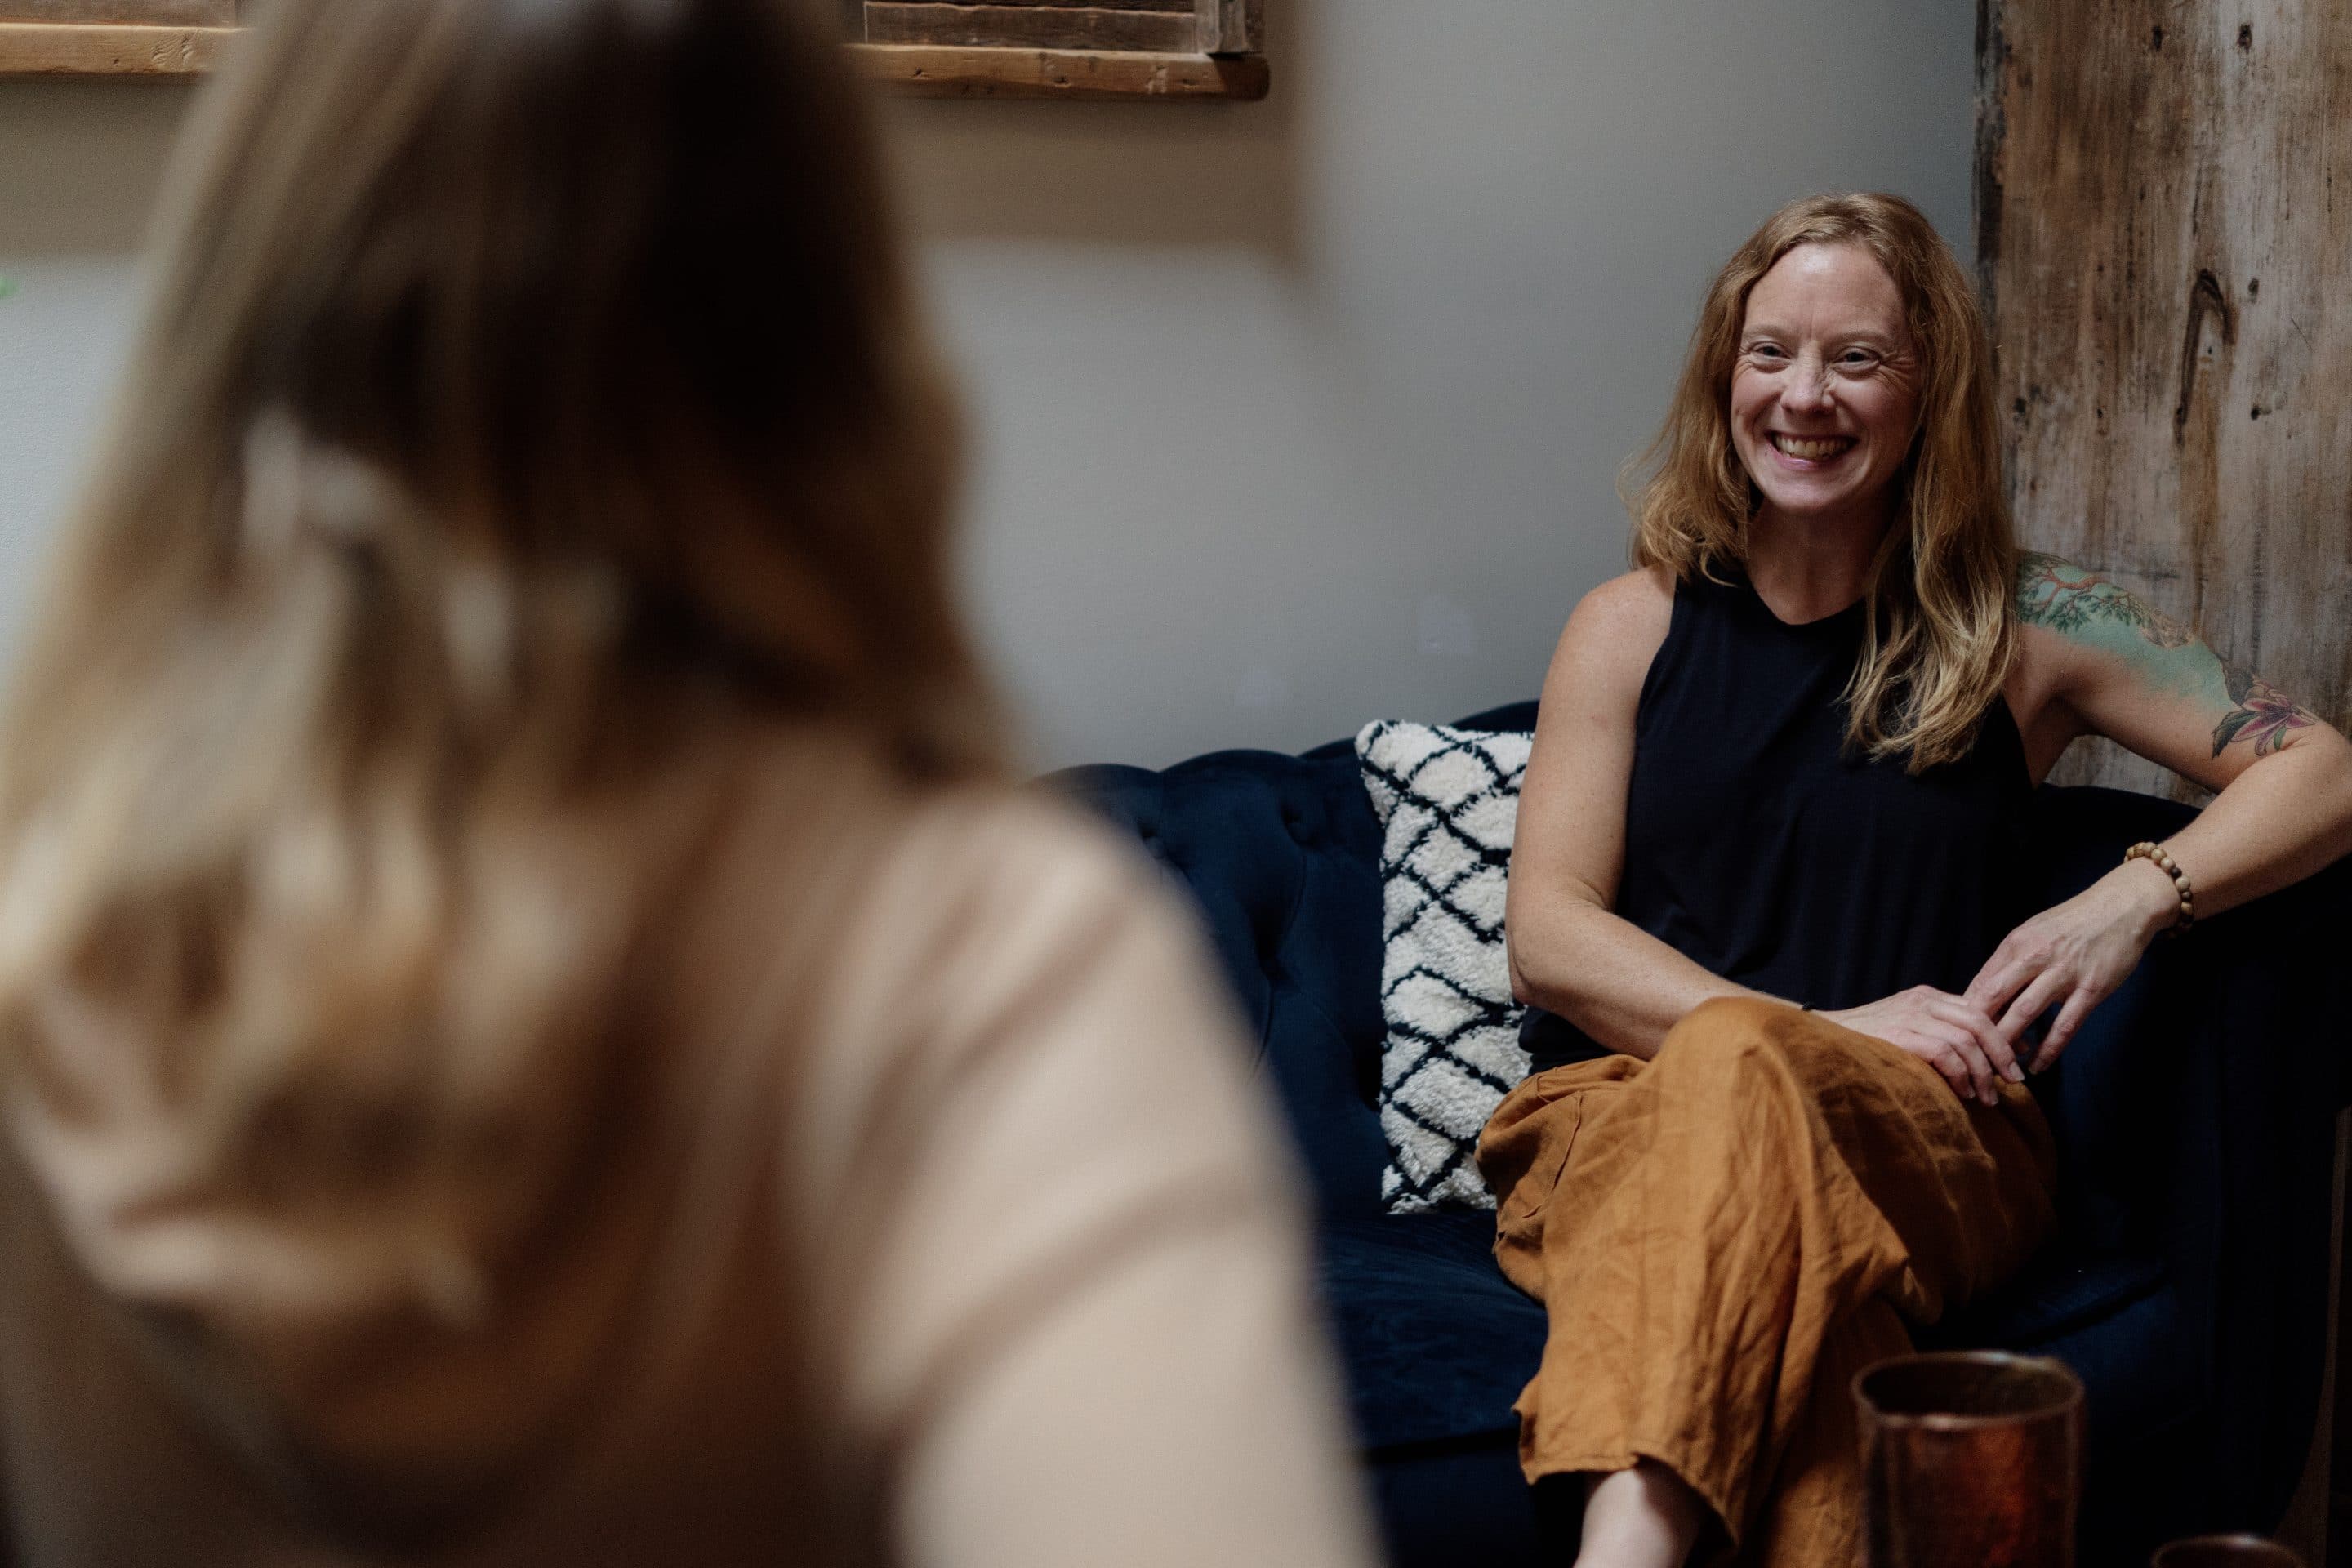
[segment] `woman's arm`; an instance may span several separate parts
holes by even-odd
[[[1622,867],[1625,816],[1641,689],[1670,625],[1674,585],[1663,574],[1634,573],[1603,584],[1581,600],[1562,635],[1545,683],[1533,751],[1522,791],[1510,870],[1506,928],[1514,996],[1564,1017],[1614,1051],[1648,1058],[1685,1014],[1712,997],[1759,994],[1710,972],[1612,912]],[[1826,1017],[1922,1058],[1960,1094],[1990,1104],[1998,1098],[1995,1077],[2023,1077],[2010,1049],[1981,1007],[1925,986]]]
[[[1640,690],[1671,620],[1674,585],[1662,573],[1636,572],[1603,584],[1580,600],[1561,636],[1542,689],[1538,724],[1520,798],[1508,881],[1506,935],[1514,996],[1567,1019],[1612,1049],[1647,1059],[1685,1014],[1712,997],[1755,994],[1712,973],[1612,912],[1622,864],[1625,814]]]
[[[2053,556],[2027,555],[2021,563],[2018,600],[2026,674],[2073,731],[2102,734],[2219,794],[2202,815],[2163,846],[2189,879],[2200,920],[2298,880],[2352,850],[2352,743],[2254,674],[2221,660],[2202,640],[2116,584]],[[2171,880],[2149,861],[2121,864],[2078,897],[2041,914],[2011,934],[1972,983],[1968,994],[1995,1015],[2012,1041],[2052,1004],[2063,1004],[2036,1065],[2053,1062],[2084,1016],[2127,975],[2154,935],[2173,924],[2179,904]]]

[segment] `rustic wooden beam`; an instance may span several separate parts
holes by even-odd
[[[37,22],[0,22],[0,77],[123,75],[151,77],[184,76],[211,70],[220,47],[237,32],[231,27],[92,25]]]
[[[896,91],[919,96],[1025,99],[1112,100],[1142,98],[1258,100],[1266,97],[1271,79],[1263,56],[1229,58],[1186,54],[961,47],[867,44],[850,47],[867,78]]]
[[[1992,314],[2009,480],[2021,541],[2110,575],[2336,724],[2352,720],[2352,449],[2343,390],[2351,384],[2352,201],[2332,192],[2347,140],[2342,103],[2352,60],[2345,0],[2243,0],[2231,6],[2082,4],[2082,0],[1984,0],[1979,18],[1980,84],[1977,203],[1980,263]],[[2193,795],[2162,770],[2103,742],[2070,752],[2055,780]]]

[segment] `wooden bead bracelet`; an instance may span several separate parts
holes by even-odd
[[[2189,879],[2166,849],[2152,841],[2143,841],[2131,846],[2125,857],[2126,865],[2135,858],[2147,858],[2173,881],[2179,900],[2177,919],[2168,931],[2172,935],[2186,931],[2194,922],[2193,892]]]

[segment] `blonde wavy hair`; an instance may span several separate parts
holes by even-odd
[[[775,790],[779,736],[855,752],[888,788],[996,774],[994,710],[950,594],[948,521],[958,447],[950,402],[909,301],[862,104],[824,21],[783,0],[276,0],[204,102],[177,170],[156,298],[121,405],[19,662],[0,746],[0,1008],[14,1134],[40,1168],[117,1215],[214,1214],[202,1247],[157,1243],[142,1255],[188,1291],[229,1270],[294,1319],[413,1297],[451,1320],[479,1305],[467,1247],[511,1232],[578,1173],[635,1038],[627,987],[745,790]]]
[[[1665,569],[1682,581],[1743,563],[1759,496],[1732,444],[1727,407],[1750,291],[1785,255],[1803,245],[1856,245],[1875,257],[1897,288],[1919,365],[1921,427],[1901,474],[1898,515],[1873,561],[1865,596],[1867,637],[1846,690],[1849,745],[1873,758],[1904,755],[1913,773],[1965,755],[2011,670],[2017,648],[2013,602],[2016,549],[2002,485],[1989,338],[1969,277],[1917,208],[1892,195],[1818,195],[1778,210],[1731,256],[1710,286],[1662,432],[1633,468],[1633,564]]]

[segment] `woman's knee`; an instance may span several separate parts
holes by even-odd
[[[1801,1026],[1806,1015],[1787,1004],[1750,997],[1717,997],[1700,1005],[1673,1026],[1654,1060],[1661,1068],[1672,1060],[1683,1067],[1702,1066],[1735,1071],[1784,1067],[1790,1055],[1793,1031]]]

